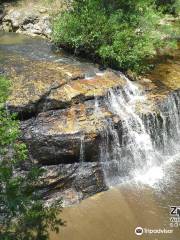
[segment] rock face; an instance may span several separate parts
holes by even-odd
[[[49,38],[51,34],[51,23],[50,16],[45,12],[41,10],[37,11],[38,10],[21,9],[11,8],[4,14],[0,13],[0,18],[2,22],[2,30],[6,31],[7,32],[13,32],[22,33],[33,36],[39,35],[42,36]]]
[[[47,173],[44,177],[45,177],[45,184],[43,187],[43,191],[45,192],[44,196],[47,200],[57,198],[63,197],[63,201],[64,207],[79,202],[79,200],[83,199],[102,191],[106,190],[107,188],[104,182],[104,177],[102,172],[100,163],[94,163],[85,162],[83,163],[66,164],[54,165],[44,167]],[[59,191],[61,191],[61,195],[58,194]]]
[[[100,133],[105,125],[103,122],[106,119],[110,118],[112,114],[102,107],[101,110],[103,114],[99,117],[96,116],[94,101],[88,101],[83,104],[78,104],[69,108],[61,110],[54,110],[43,113],[41,113],[35,118],[22,122],[22,127],[24,134],[23,138],[29,146],[30,151],[32,159],[37,159],[40,163],[45,164],[73,163],[74,162],[84,161],[84,160],[89,162],[94,161],[98,161],[99,155],[98,142],[100,137]],[[95,149],[94,146],[98,146]]]
[[[99,106],[102,114],[97,114],[96,98],[106,98],[107,93],[110,88],[124,88],[125,80],[112,71],[107,71],[90,78],[85,78],[86,72],[80,67],[71,65],[35,61],[31,61],[21,58],[20,61],[16,57],[4,61],[2,68],[7,72],[12,81],[13,86],[11,95],[7,101],[7,105],[10,111],[15,112],[19,114],[20,119],[24,120],[21,125],[24,133],[24,139],[29,146],[31,158],[43,164],[71,163],[80,161],[81,156],[81,148],[83,148],[83,157],[89,162],[98,160],[98,148],[94,148],[94,145],[98,145],[100,134],[105,125],[105,121],[112,117],[112,113],[108,111],[107,106],[103,105]],[[18,62],[18,65],[14,64]]]

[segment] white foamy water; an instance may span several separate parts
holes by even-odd
[[[180,160],[180,154],[176,154],[168,159],[168,158],[159,166],[154,166],[150,168],[145,172],[140,171],[142,170],[137,170],[134,172],[134,176],[133,181],[135,181],[136,184],[144,184],[148,185],[152,187],[159,187],[158,182],[159,184],[159,181],[164,179],[166,177],[165,182],[169,180],[167,178],[169,167],[170,169],[171,165]]]
[[[165,102],[158,107],[157,113],[153,112],[149,112],[145,115],[137,113],[137,106],[145,104],[147,100],[146,96],[138,86],[121,74],[121,77],[124,77],[126,81],[126,86],[122,89],[114,90],[110,90],[106,100],[106,104],[109,110],[120,119],[119,123],[115,125],[112,121],[107,122],[102,138],[103,140],[101,146],[101,160],[106,181],[109,186],[113,186],[127,180],[127,177],[132,180],[153,186],[158,181],[164,177],[164,166],[170,163],[179,152],[180,134],[180,98],[177,92],[168,96]],[[99,112],[97,101],[96,103],[96,107]]]
[[[164,175],[164,171],[162,167],[163,166],[153,166],[155,167],[151,167],[148,171],[147,169],[147,172],[142,174],[138,172],[134,174],[134,179],[136,183],[141,183],[149,185],[153,187],[156,183],[158,180],[162,179]]]

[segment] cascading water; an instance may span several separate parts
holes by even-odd
[[[82,162],[84,161],[84,135],[81,135],[80,140],[80,144],[81,142],[80,147],[80,154],[79,161]]]
[[[144,106],[147,101],[147,97],[137,86],[124,76],[120,76],[126,79],[126,84],[123,89],[109,90],[105,103],[110,111],[120,119],[116,125],[113,121],[114,120],[108,121],[102,135],[102,143],[100,149],[101,160],[106,181],[109,186],[112,186],[121,182],[125,179],[129,178],[137,180],[141,180],[142,176],[154,173],[160,177],[162,171],[156,172],[157,168],[169,160],[169,158],[178,153],[179,149],[180,135],[180,98],[178,93],[174,93],[167,97],[164,103],[157,107],[157,111],[153,113],[149,111],[148,114],[142,114],[138,113],[137,108],[138,105]],[[96,99],[96,112],[99,112],[98,104]]]

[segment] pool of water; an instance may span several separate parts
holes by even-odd
[[[151,184],[142,184],[139,178],[138,182],[134,180],[122,184],[105,192],[92,197],[81,202],[80,204],[64,209],[61,217],[66,221],[66,226],[61,228],[59,234],[51,234],[51,240],[133,240],[140,239],[147,240],[151,239],[158,240],[180,240],[180,223],[178,227],[174,222],[171,226],[170,217],[170,206],[180,206],[180,157],[177,157],[160,169],[156,170],[156,174],[151,173],[151,177],[148,175],[143,177],[143,181],[147,177],[150,181]],[[145,229],[155,230],[163,229],[170,230],[171,233],[158,233],[154,234],[146,233]],[[136,227],[143,227],[144,233],[140,236],[136,236],[135,231]],[[160,175],[157,179],[158,171]]]
[[[37,37],[33,38],[30,37],[25,35],[13,33],[8,33],[0,32],[0,52],[3,52],[4,54],[9,53],[12,55],[17,54],[29,59],[35,60],[57,62],[62,63],[73,64],[88,67],[86,66],[93,67],[94,67],[94,65],[81,58],[82,59],[78,58],[71,54],[69,54],[61,49],[59,50],[56,49],[51,42],[48,42],[48,41]]]
[[[89,62],[84,58],[80,58],[76,57],[72,54],[66,52],[62,49],[58,49],[50,42],[44,39],[38,38],[39,37],[32,38],[28,36],[20,34],[14,33],[5,33],[0,31],[0,64],[12,59],[16,59],[17,66],[26,64],[24,60],[32,60],[35,65],[37,61],[44,62],[51,62],[70,65],[74,65],[79,67],[86,72],[86,77],[90,77],[101,71],[99,70],[99,66]],[[11,62],[9,65],[11,66]],[[0,71],[1,73],[1,68]]]

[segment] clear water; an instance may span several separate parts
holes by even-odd
[[[25,58],[40,61],[47,61],[60,63],[76,65],[82,67],[86,72],[87,70],[87,77],[92,76],[98,72],[99,72],[97,68],[92,64],[88,62],[83,59],[80,59],[71,54],[69,54],[61,49],[62,50],[58,50],[54,48],[52,43],[45,40],[37,37],[35,38],[31,38],[27,36],[19,34],[12,33],[8,33],[0,32],[0,55],[9,55],[9,57],[14,56],[12,55],[22,56]]]

